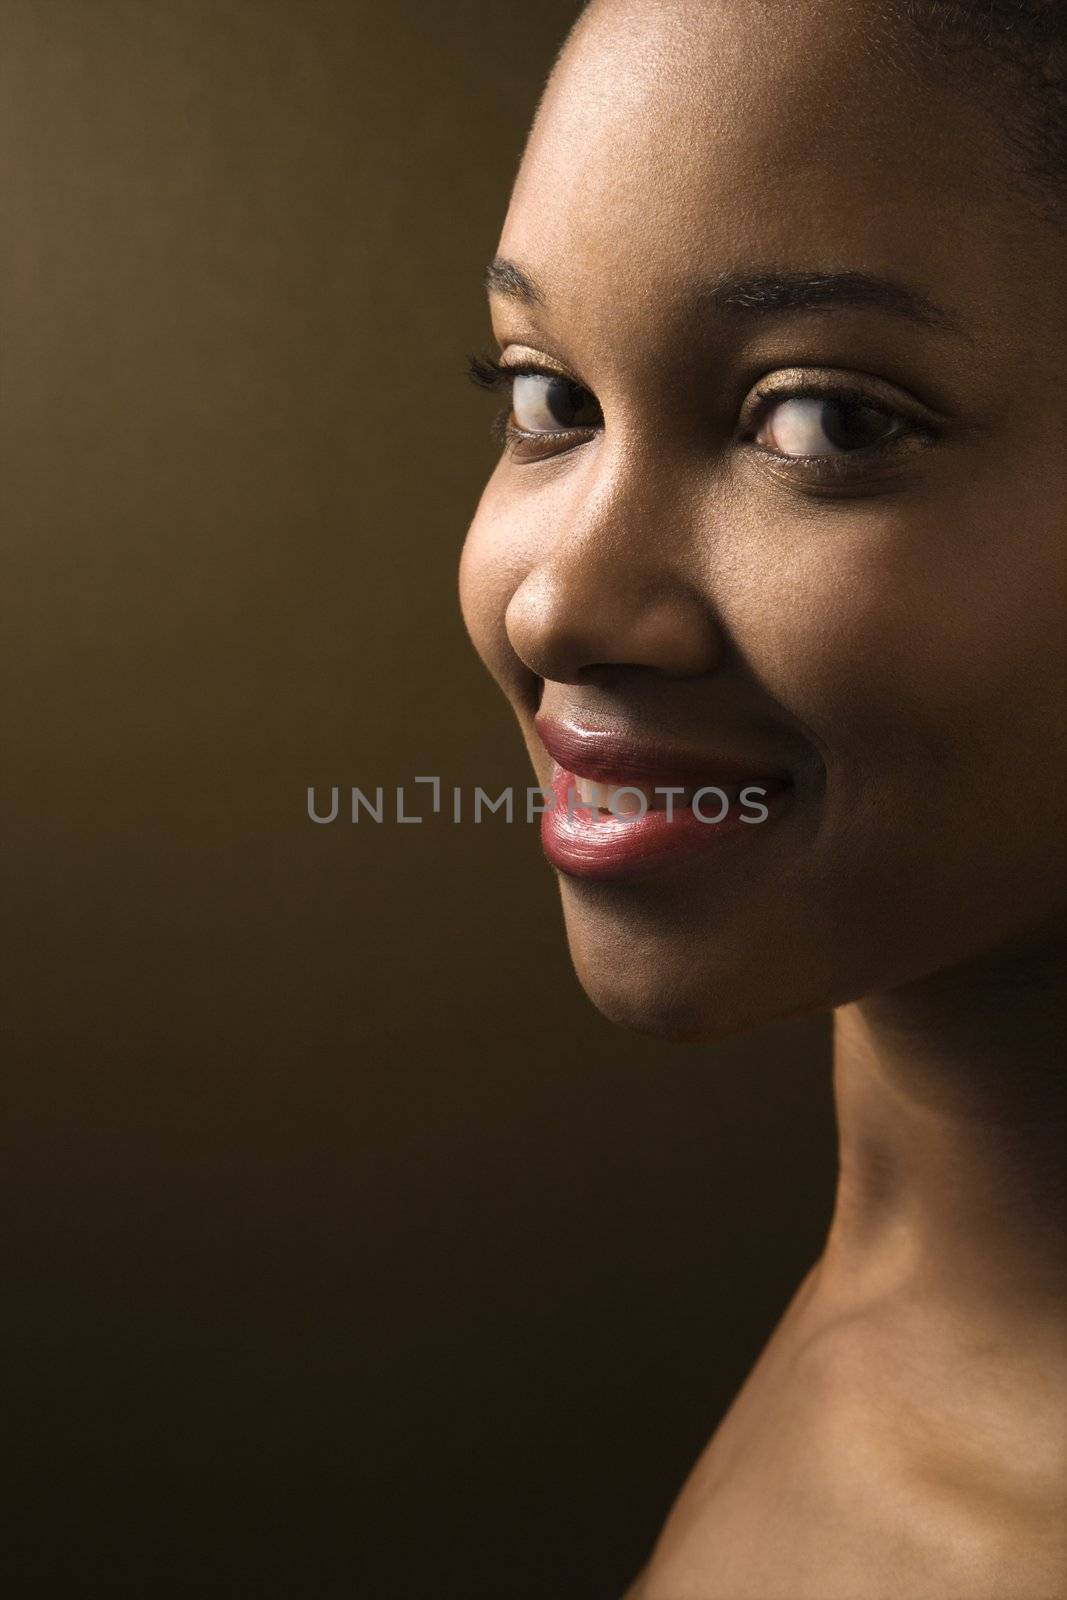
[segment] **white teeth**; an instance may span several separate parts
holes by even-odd
[[[579,798],[583,805],[591,806],[603,809],[608,809],[610,790],[605,786],[581,777],[576,777],[576,786]]]
[[[652,787],[646,785],[599,782],[576,776],[575,784],[580,804],[607,811],[612,810],[619,816],[633,814],[641,810],[640,794],[644,795],[648,808],[663,804],[663,798],[654,794]]]

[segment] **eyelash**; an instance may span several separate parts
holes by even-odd
[[[491,355],[485,356],[475,354],[470,357],[467,375],[475,385],[493,393],[508,392],[515,378],[525,376],[560,376],[555,371],[532,363],[504,364]],[[509,449],[522,440],[536,438],[548,440],[565,436],[576,431],[563,429],[553,432],[546,431],[535,435],[509,426],[510,407],[505,407],[496,414],[491,425],[491,433],[496,442]]]
[[[840,478],[855,471],[878,450],[884,450],[888,444],[910,439],[922,443],[931,443],[935,437],[935,430],[856,387],[808,383],[778,390],[756,390],[757,410],[742,432],[744,441],[754,445],[754,437],[773,405],[789,400],[815,399],[851,402],[902,424],[900,430],[885,444],[832,456],[784,456],[763,446],[758,447],[775,461],[817,472],[826,478]],[[494,393],[507,392],[516,376],[560,376],[552,369],[532,363],[506,364],[494,357],[475,354],[470,357],[468,375],[477,386]],[[563,429],[532,434],[509,426],[510,408],[503,408],[494,419],[491,430],[493,437],[508,450],[527,439],[552,440],[588,430]]]

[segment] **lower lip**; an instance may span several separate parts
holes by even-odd
[[[587,806],[578,797],[576,776],[554,764],[552,783],[555,805],[543,813],[541,821],[542,848],[552,865],[567,875],[588,880],[613,880],[646,874],[707,851],[757,838],[792,796],[789,787],[763,793],[758,780],[746,787],[758,792],[748,803],[734,802],[720,821],[703,820],[690,806],[675,804],[670,818],[665,810],[649,809],[642,815],[623,818]],[[711,818],[721,809],[721,799],[711,792],[700,801],[704,817]],[[768,815],[760,820],[756,805],[765,807]]]

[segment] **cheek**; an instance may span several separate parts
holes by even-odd
[[[852,928],[859,904],[907,906],[909,927],[931,941],[936,960],[970,938],[990,938],[1054,912],[1064,888],[1050,855],[1050,841],[1059,837],[1064,796],[1063,677],[1065,648],[1059,581],[1062,560],[1051,516],[1023,528],[959,498],[950,515],[922,517],[889,509],[826,523],[805,542],[782,543],[763,583],[737,593],[734,626],[739,648],[757,669],[767,690],[815,741],[826,768],[819,835],[825,848],[812,858],[822,882],[814,896],[830,896],[842,926]]]
[[[903,780],[913,759],[938,769],[973,767],[994,759],[1016,760],[1043,747],[1057,724],[1065,650],[1062,604],[1063,564],[1059,534],[1046,522],[1009,538],[990,511],[959,504],[905,521],[890,509],[832,521],[778,551],[732,598],[727,617],[741,652],[758,670],[766,690],[812,732],[828,760],[850,760],[885,779],[893,766]]]

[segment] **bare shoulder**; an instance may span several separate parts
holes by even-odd
[[[623,1596],[621,1600],[644,1600],[646,1590],[645,1581],[648,1569],[646,1567],[639,1573]]]
[[[1067,1593],[1067,1525],[1062,1518],[1067,1477],[1062,1421],[1044,1429],[1029,1407],[1020,1413],[1024,1426],[998,1395],[982,1406],[973,1386],[903,1384],[879,1341],[859,1337],[852,1328],[797,1345],[784,1362],[763,1359],[685,1483],[647,1565],[623,1600],[854,1600],[862,1594],[894,1595],[899,1600],[923,1600],[935,1593],[947,1600],[1044,1600]]]

